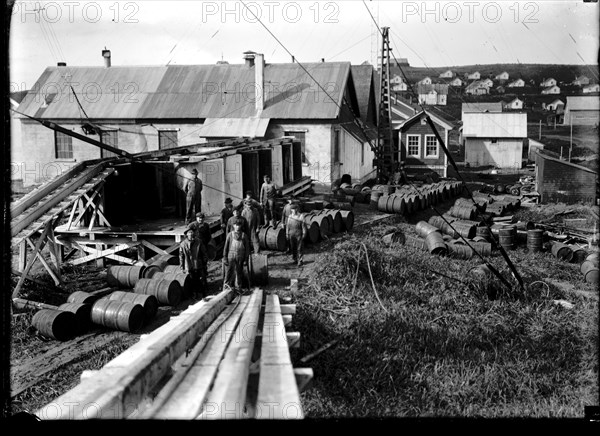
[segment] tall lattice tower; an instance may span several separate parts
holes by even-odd
[[[391,49],[389,45],[389,27],[382,27],[382,41],[380,62],[379,66],[380,76],[380,95],[378,115],[378,133],[377,154],[376,158],[377,164],[377,174],[380,182],[384,177],[389,177],[393,170],[394,164],[398,159],[398,153],[394,144],[391,122],[390,75],[390,53]]]

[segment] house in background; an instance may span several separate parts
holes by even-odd
[[[490,78],[486,78],[482,80],[481,79],[481,83],[488,87],[489,88],[493,87],[493,82]]]
[[[464,89],[465,94],[476,95],[484,95],[489,94],[489,86],[482,82],[482,81],[477,80],[466,86],[465,91]]]
[[[11,166],[11,183],[12,191],[16,193],[21,192],[26,184],[33,184],[29,179],[35,179],[36,171],[35,162],[33,167],[22,164],[20,159],[23,155],[20,148],[21,144],[21,117],[15,112],[23,99],[27,94],[29,90],[17,91],[9,93],[10,110],[10,136]]]
[[[549,79],[544,79],[540,84],[539,86],[545,88],[551,87],[557,85],[557,81],[553,78],[547,78]]]
[[[496,95],[497,94],[504,94],[505,92],[506,91],[504,86],[502,85],[500,85],[495,88]]]
[[[464,119],[464,114],[469,113],[499,113],[503,111],[503,107],[502,102],[477,102],[475,103],[462,103],[461,110],[461,119]]]
[[[390,79],[390,82],[391,90],[397,92],[407,91],[408,88],[402,77],[398,75],[394,75],[392,79]]]
[[[589,78],[584,75],[576,77],[576,79],[570,84],[577,86],[581,86],[588,85],[590,81]]]
[[[564,103],[563,101],[559,99],[555,99],[555,100],[545,106],[545,110],[552,111],[557,111],[557,110],[561,105],[564,109]]]
[[[508,87],[524,87],[525,85],[525,83],[523,79],[520,78],[513,81],[506,85]]]
[[[589,84],[591,85],[584,86],[582,89],[582,93],[586,94],[587,93],[591,93],[600,92],[600,85],[598,84]]]
[[[470,73],[465,73],[465,75],[464,77],[468,80],[479,80],[480,78],[480,74],[477,70],[476,72]]]
[[[598,126],[600,119],[600,101],[598,96],[567,96],[564,111],[564,125],[587,125]]]
[[[463,85],[463,81],[458,77],[456,77],[451,81],[449,83],[450,86],[459,87]]]
[[[536,190],[540,195],[540,203],[558,202],[568,204],[584,203],[593,205],[597,204],[597,199],[598,173],[589,168],[554,157],[550,156],[542,151],[538,151],[535,155],[535,170]]]
[[[431,85],[432,83],[432,81],[430,77],[427,76],[417,82],[417,85]]]
[[[452,78],[454,74],[453,73],[451,70],[447,70],[439,75],[439,78]]]
[[[428,85],[424,84],[419,84],[417,89],[419,102],[420,104],[431,105],[447,105],[448,85],[446,84],[432,84]]]
[[[504,103],[503,106],[504,109],[513,110],[518,110],[523,109],[524,105],[524,102],[517,97],[508,102]]]
[[[63,127],[131,153],[150,151],[202,143],[212,140],[241,137],[271,139],[287,136],[296,136],[301,146],[298,150],[282,150],[285,165],[273,174],[273,180],[280,185],[292,182],[292,166],[299,168],[302,175],[312,177],[316,191],[322,188],[327,190],[342,168],[358,181],[373,173],[373,153],[363,132],[373,130],[376,114],[374,98],[368,98],[359,106],[353,68],[348,62],[322,62],[304,65],[310,76],[296,63],[267,64],[261,54],[246,51],[241,64],[145,66],[112,66],[108,63],[98,67],[48,67],[18,108],[21,112],[44,120],[58,123]],[[82,161],[110,156],[100,148],[47,128],[32,120],[22,119],[22,142],[17,162],[30,166],[35,164],[64,171]],[[89,118],[82,122],[80,108],[66,95],[46,103],[49,95],[43,95],[48,83],[56,84],[59,89],[67,89],[67,74]],[[86,95],[80,84],[94,82],[103,92],[92,96]],[[373,73],[362,76],[367,83],[359,86],[373,92]],[[368,114],[364,120],[355,121],[354,116],[363,113]],[[259,174],[255,174],[253,185],[261,181]],[[134,99],[131,84],[136,84]],[[367,71],[372,65],[360,66]],[[324,87],[326,92],[318,86],[315,80]]]
[[[522,159],[524,142],[527,137],[527,113],[505,112],[463,112],[462,117],[463,126],[462,131],[465,153],[465,162],[474,167],[487,166],[491,165],[498,168],[511,169],[520,169],[522,165]]]
[[[556,85],[551,85],[553,86],[549,86],[541,91],[541,94],[560,94],[560,87]]]
[[[495,80],[508,80],[509,78],[509,73],[505,71],[495,76]]]
[[[447,177],[448,160],[446,155],[440,145],[435,134],[426,119],[426,112],[420,111],[405,120],[398,129],[398,135],[400,147],[400,161],[405,163],[406,172],[409,174],[422,174],[434,171],[442,177]],[[449,132],[454,128],[453,124],[438,114],[431,111],[427,111],[446,147],[448,147]]]

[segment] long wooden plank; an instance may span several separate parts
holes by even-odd
[[[168,252],[158,247],[150,242],[146,240],[141,240],[141,242],[143,245],[157,253],[158,253],[159,256],[170,254]]]
[[[42,185],[42,186],[19,200],[11,207],[11,216],[16,217],[22,213],[27,209],[44,198],[50,193],[62,185],[69,179],[77,175],[86,167],[86,163],[82,162],[72,167],[63,174]]]
[[[75,260],[71,264],[76,265],[84,263],[104,257],[108,257],[126,249],[130,248],[139,244],[135,242],[131,242],[117,245],[108,249],[101,251],[81,244],[77,244],[85,251],[91,253],[91,254]],[[127,259],[132,262],[136,262],[131,259],[120,257],[123,259]],[[109,257],[113,259],[115,257]]]
[[[238,325],[250,299],[249,296],[237,297],[240,303],[233,302],[228,309],[221,314],[202,337],[195,348],[202,351],[194,356],[194,352],[190,353],[191,365],[181,369],[181,371],[187,371],[182,379],[178,381],[177,390],[171,394],[156,414],[150,416],[156,419],[195,419],[201,412],[204,404],[217,373],[219,365],[225,354],[227,348],[234,336],[233,333]],[[160,400],[161,391],[156,397]],[[213,329],[214,324],[219,326]]]
[[[254,288],[250,301],[234,334],[235,336],[228,348],[221,364],[212,390],[209,394],[203,412],[200,416],[201,419],[240,419],[248,417],[244,410],[249,374],[249,369],[257,331],[263,292],[261,288]]]
[[[122,418],[134,411],[137,406],[166,374],[173,363],[194,344],[200,336],[233,298],[233,292],[225,290],[207,302],[202,302],[196,307],[190,308],[174,319],[131,347],[104,366],[97,374],[84,381],[55,400],[36,411],[36,416],[46,420],[50,415],[53,419]]]
[[[104,164],[99,164],[79,175],[79,177],[63,189],[58,193],[52,196],[42,204],[24,215],[18,216],[19,220],[11,223],[11,235],[14,236],[32,223],[38,218],[42,216],[54,206],[58,204],[76,190],[82,186],[92,178],[98,174],[103,170]]]
[[[291,362],[284,322],[281,315],[277,308],[278,302],[278,297],[274,296],[266,301],[261,349],[260,366],[260,374],[255,414],[256,419],[302,419],[304,414],[302,409],[298,387]]]

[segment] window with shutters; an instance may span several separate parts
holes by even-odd
[[[167,149],[174,148],[178,146],[178,132],[175,130],[160,130],[158,133],[159,145],[159,149],[162,150]]]
[[[72,137],[61,132],[55,131],[55,159],[73,159],[73,152]]]

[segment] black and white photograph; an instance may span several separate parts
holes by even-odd
[[[16,422],[113,420],[186,422],[307,423],[381,423],[460,424],[482,423],[591,425],[600,421],[599,318],[600,219],[599,156],[600,91],[599,86],[600,6],[597,0],[509,1],[310,1],[6,0],[4,14],[5,80],[2,162],[3,418]]]

